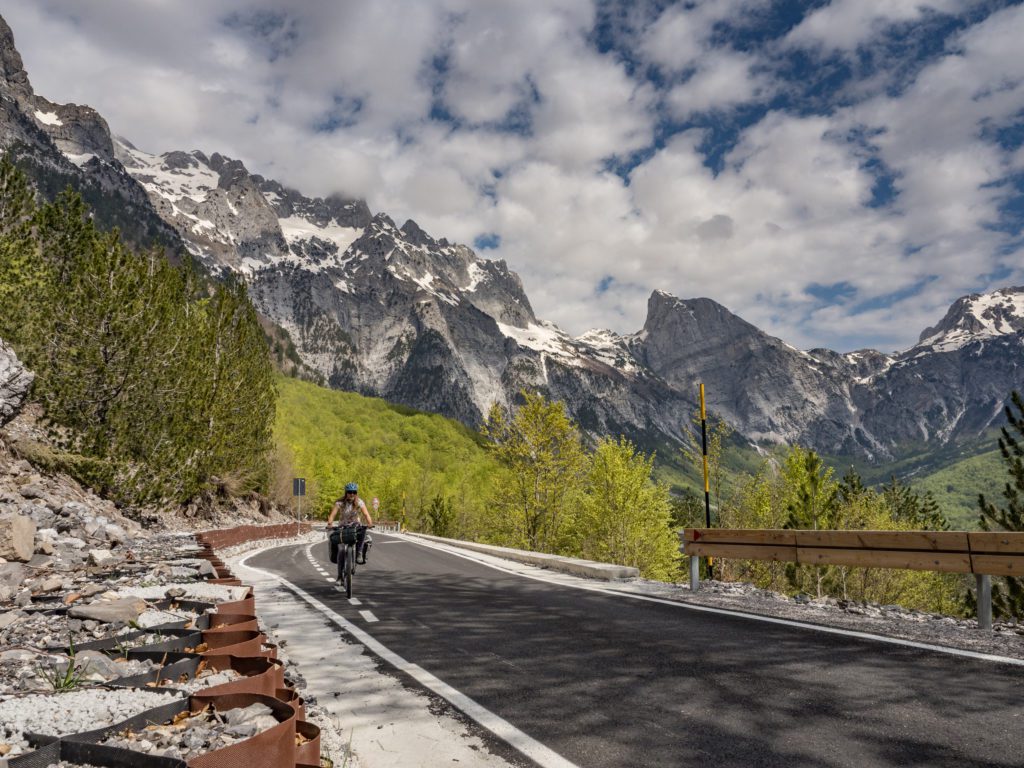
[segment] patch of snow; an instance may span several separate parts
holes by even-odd
[[[469,278],[469,282],[462,290],[466,292],[474,292],[480,284],[490,278],[489,273],[481,267],[478,262],[470,262],[468,266]]]
[[[77,154],[64,152],[63,154],[74,164],[79,167],[83,166],[96,156],[94,153],[85,153]]]
[[[37,109],[34,114],[35,117],[39,122],[49,126],[62,126],[63,124],[55,112],[43,112]]]
[[[204,202],[211,191],[218,188],[219,175],[193,155],[196,164],[190,167],[170,169],[165,166],[165,155],[157,156],[121,144],[120,149],[126,156],[125,169],[150,192],[173,203],[185,198],[198,202]]]
[[[307,241],[313,237],[333,243],[337,246],[339,255],[345,252],[348,248],[364,231],[358,228],[345,227],[332,223],[321,227],[299,216],[292,216],[279,219],[279,224],[289,246],[300,241]]]
[[[604,329],[591,329],[575,339],[576,344],[584,348],[583,351],[592,358],[609,366],[625,372],[633,372],[638,370],[632,356],[626,347],[624,339],[612,331]]]
[[[522,347],[562,357],[566,356],[575,357],[575,351],[572,347],[568,335],[552,324],[541,320],[540,323],[531,323],[525,328],[499,323],[498,327],[502,334],[513,339]]]

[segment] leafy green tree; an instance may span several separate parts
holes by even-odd
[[[523,392],[524,403],[509,420],[497,405],[492,408],[483,432],[490,439],[493,453],[507,471],[496,477],[493,522],[495,535],[501,542],[514,546],[524,546],[535,551],[556,552],[566,545],[571,526],[574,507],[580,493],[583,474],[586,468],[586,457],[577,428],[567,416],[563,402],[546,402],[542,395]]]
[[[1018,391],[1012,391],[1011,402],[1005,409],[1008,425],[1002,427],[998,445],[1009,476],[1002,492],[1004,506],[998,507],[983,494],[979,494],[980,527],[984,530],[1024,531],[1024,399]],[[1005,577],[1005,591],[998,584],[993,586],[993,608],[996,615],[1024,619],[1024,579],[1013,577]]]
[[[771,460],[764,460],[755,475],[745,475],[737,478],[737,489],[721,520],[722,528],[783,529],[788,518],[786,505],[787,491],[785,483],[776,463]],[[749,580],[761,587],[776,590],[784,590],[788,585],[786,581],[786,564],[772,561],[761,561],[721,560],[718,569],[718,576],[723,580]]]
[[[671,524],[672,513],[667,487],[651,482],[654,457],[640,453],[629,440],[621,436],[617,439],[602,438],[591,457],[582,504],[582,510],[576,526],[582,555],[590,559],[637,567],[645,578],[672,581],[679,577],[680,541]]]
[[[689,489],[683,489],[681,493],[670,497],[670,504],[672,512],[672,525],[676,528],[691,528],[704,527],[705,519],[704,499]]]

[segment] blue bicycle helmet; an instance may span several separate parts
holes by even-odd
[[[348,483],[345,487],[345,493],[352,492],[358,492],[358,488],[357,484],[353,482],[354,483]]]

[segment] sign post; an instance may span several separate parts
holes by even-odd
[[[702,382],[699,386],[700,402],[701,428],[702,432],[702,455],[704,487],[706,528],[711,528],[710,495],[707,438],[705,394],[705,388]],[[708,558],[707,569],[708,579],[712,578],[713,563],[711,558]]]
[[[301,517],[301,505],[302,499],[306,494],[306,482],[305,478],[293,478],[293,497],[297,499],[296,520],[296,536],[298,536]]]

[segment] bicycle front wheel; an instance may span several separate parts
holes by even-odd
[[[347,599],[352,597],[352,579],[354,571],[354,558],[355,560],[354,547],[351,545],[347,545],[345,553],[344,584]]]

